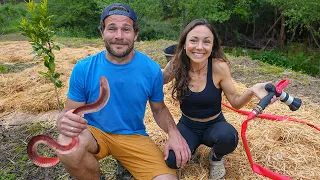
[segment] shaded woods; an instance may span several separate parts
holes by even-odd
[[[221,37],[224,46],[239,46],[256,49],[262,49],[280,47],[294,43],[302,43],[311,48],[319,48],[320,32],[320,0],[258,0],[218,0],[214,1],[208,0],[152,0],[147,3],[143,0],[121,0],[117,1],[111,0],[100,0],[78,1],[75,4],[73,0],[48,0],[48,10],[53,16],[53,23],[60,35],[66,36],[89,37],[99,37],[99,32],[97,28],[101,11],[107,4],[115,2],[122,2],[127,4],[134,8],[137,13],[141,27],[140,40],[144,40],[167,39],[176,40],[178,36],[185,24],[195,18],[206,18],[213,22]],[[13,13],[16,11],[24,11],[14,7],[22,1],[14,0],[2,0],[0,7],[1,14],[0,21],[3,24],[9,17],[23,15],[25,13]]]

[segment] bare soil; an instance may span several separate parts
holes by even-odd
[[[283,90],[296,98],[301,98],[303,102],[303,100],[308,99],[315,103],[320,103],[320,77],[314,77],[299,73],[287,70],[274,68],[274,70],[267,71],[269,70],[263,68],[268,68],[273,69],[273,67],[265,67],[269,65],[267,65],[261,61],[253,60],[247,57],[240,57],[231,59],[231,66],[232,76],[235,81],[242,83],[249,87],[256,83],[272,81],[275,85],[278,82],[283,79],[289,79],[289,85]]]
[[[59,111],[54,111],[44,112],[36,115],[27,113],[18,112],[13,109],[12,111],[3,112],[0,116],[0,180],[5,179],[72,179],[60,163],[52,168],[39,168],[27,159],[26,151],[26,147],[28,140],[34,134],[30,132],[48,134],[55,137],[57,134],[55,127],[55,118],[58,112]],[[231,65],[232,75],[235,81],[242,83],[249,87],[256,83],[261,82],[272,81],[275,83],[282,79],[286,78],[290,79],[290,83],[285,90],[292,95],[303,100],[306,98],[315,103],[319,104],[320,98],[320,78],[313,77],[302,74],[289,71],[276,70],[272,73],[260,68],[266,65],[259,61],[254,61],[247,57],[239,57],[237,58],[231,59]],[[116,177],[116,163],[113,158],[109,158],[101,162],[103,174],[109,179],[125,179],[123,178]],[[146,48],[145,53],[151,56],[155,59],[159,59],[160,63],[165,64],[165,60],[160,47],[155,50]],[[169,42],[165,45],[169,45]]]

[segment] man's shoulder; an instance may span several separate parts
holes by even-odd
[[[149,56],[141,52],[136,50],[136,52],[137,58],[141,59],[145,62],[147,62],[145,63],[151,66],[154,66],[156,68],[160,68],[160,65],[154,60]]]
[[[88,56],[80,60],[78,60],[82,63],[87,63],[100,58],[103,57],[105,57],[105,50],[103,50],[101,51],[96,53]]]

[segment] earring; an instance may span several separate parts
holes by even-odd
[[[210,57],[213,58],[214,58],[214,54],[213,50],[210,54]]]

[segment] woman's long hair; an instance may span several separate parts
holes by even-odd
[[[188,74],[190,67],[190,58],[186,54],[184,47],[188,33],[197,26],[203,25],[209,28],[213,34],[213,38],[214,40],[211,54],[209,58],[215,58],[220,59],[228,63],[229,63],[222,49],[220,44],[221,44],[217,34],[213,26],[209,22],[208,20],[204,19],[195,19],[188,24],[184,29],[179,38],[178,43],[176,47],[174,58],[172,59],[174,76],[174,81],[172,85],[172,95],[173,99],[177,100],[181,103],[183,99],[185,99],[190,93],[189,87],[190,78]]]

